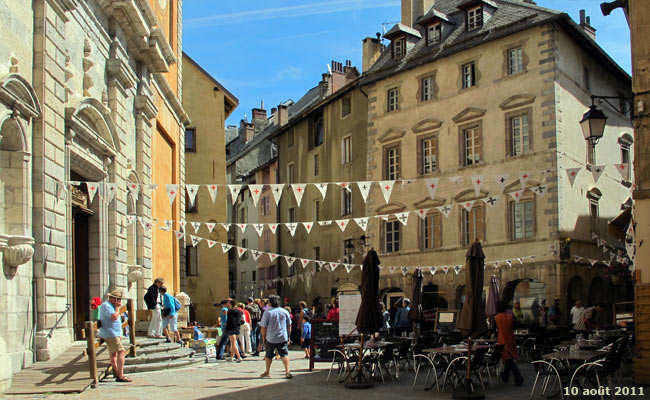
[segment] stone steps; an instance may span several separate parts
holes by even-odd
[[[147,355],[156,353],[167,352],[173,351],[181,348],[180,344],[176,343],[166,343],[162,340],[160,344],[143,347],[138,347],[137,354],[142,355]]]
[[[125,358],[124,374],[129,374],[165,370],[173,368],[178,368],[190,366],[199,363],[206,363],[206,358],[204,354],[197,354],[194,349],[185,348],[176,343],[166,343],[164,339],[155,339],[144,337],[138,337],[136,341],[138,346],[136,358]],[[123,344],[128,345],[128,340]]]
[[[158,363],[139,364],[131,365],[124,365],[124,373],[127,374],[146,372],[158,371],[185,367],[200,363],[205,363],[205,357],[192,357],[194,358],[189,358],[166,361]]]
[[[134,358],[125,358],[125,365],[147,364],[152,363],[161,363],[167,361],[175,360],[183,358],[190,358],[195,355],[195,351],[192,349],[179,348],[179,349],[173,351],[169,351],[149,354],[150,355],[139,355]]]

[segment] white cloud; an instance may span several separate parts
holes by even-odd
[[[278,71],[273,79],[273,82],[277,82],[291,80],[300,80],[302,77],[302,70],[299,68],[292,65],[289,65]]]

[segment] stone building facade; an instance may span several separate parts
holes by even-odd
[[[188,121],[180,102],[181,1],[113,0],[41,0],[22,2],[0,0],[0,14],[7,25],[0,35],[0,98],[2,104],[0,182],[3,196],[1,214],[2,282],[3,322],[0,328],[0,384],[3,389],[10,385],[12,374],[38,360],[49,360],[62,352],[80,333],[83,322],[90,319],[90,299],[102,297],[112,288],[130,289],[140,303],[138,292],[153,275],[164,275],[177,291],[178,259],[166,260],[167,271],[156,269],[154,261],[165,256],[154,241],[165,236],[152,230],[152,217],[159,218],[171,209],[157,206],[157,200],[167,197],[163,188],[153,192],[142,184],[183,182],[183,152],[167,151],[173,175],[160,173],[158,137],[164,133],[168,148],[182,147],[184,123]],[[127,214],[141,216],[137,223],[128,224]],[[181,219],[180,206],[177,201],[176,214]],[[127,191],[127,184],[139,185]]]
[[[405,226],[393,215],[388,220],[372,219],[369,228],[372,246],[379,250],[383,266],[380,288],[387,301],[392,293],[409,296],[413,292],[409,276],[386,266],[452,266],[448,273],[425,274],[425,306],[458,309],[463,301],[464,272],[454,273],[453,266],[464,264],[466,250],[474,240],[481,240],[487,258],[486,285],[491,275],[498,276],[502,288],[512,281],[512,296],[531,302],[560,296],[564,311],[577,298],[589,303],[614,300],[604,263],[574,262],[576,256],[610,262],[597,246],[596,237],[607,241],[606,221],[617,215],[630,194],[627,176],[624,180],[613,165],[631,162],[632,132],[629,116],[603,104],[608,120],[605,135],[593,152],[587,146],[578,122],[591,104],[590,95],[629,96],[630,77],[598,46],[586,19],[579,26],[564,14],[536,6],[533,2],[440,0],[435,2],[403,0],[402,21],[383,36],[390,41],[384,50],[367,40],[364,55],[378,59],[362,77],[362,89],[368,93],[368,181],[396,181],[388,204],[378,189],[370,193],[366,215],[390,214],[429,209],[423,219],[410,215]],[[422,180],[438,178],[433,199]],[[596,183],[590,171],[601,165],[608,166]],[[568,169],[582,167],[573,185],[569,182]],[[437,207],[452,206],[447,216]],[[610,241],[609,246],[622,248],[622,243]],[[544,194],[531,190],[542,185]],[[498,270],[489,261],[501,261]],[[486,201],[495,196],[494,206]]]

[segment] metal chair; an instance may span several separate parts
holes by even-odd
[[[416,384],[422,364],[427,364],[431,367],[427,372],[426,378],[424,384],[425,390],[428,390],[427,385],[432,370],[435,378],[436,388],[439,391],[438,373],[435,364],[431,358],[427,355],[420,353],[418,354],[414,354],[414,359],[415,375],[414,380],[412,385],[412,389],[415,389]]]
[[[566,369],[558,369],[552,362],[544,360],[535,360],[530,362],[536,367],[537,372],[533,387],[531,390],[530,400],[534,398],[536,387],[540,377],[543,379],[542,389],[540,395],[544,395],[548,387],[549,381],[553,380],[553,387],[554,389],[556,381],[559,384],[561,399],[564,400],[564,394],[561,389],[564,383],[567,383],[568,373]],[[553,361],[561,363],[561,361],[554,359]]]
[[[331,372],[335,364],[337,364],[337,368],[338,370],[337,375],[339,376],[339,380],[344,372],[347,370],[349,364],[347,355],[343,351],[336,349],[331,349],[327,351],[332,353],[333,357],[332,362],[330,366],[327,378],[327,382],[329,382]]]
[[[501,359],[504,347],[504,345],[496,345],[489,350],[485,358],[484,368],[487,372],[491,387],[493,387],[493,383],[490,370],[491,368],[494,369],[495,376],[499,377],[498,376],[499,367],[501,363]]]

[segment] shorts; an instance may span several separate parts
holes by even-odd
[[[309,349],[310,347],[310,343],[311,339],[310,338],[306,338],[308,339],[303,340],[301,344],[301,348],[304,349]]]
[[[106,343],[110,354],[121,352],[126,352],[125,348],[123,346],[121,341],[121,337],[112,337],[108,338],[103,338]]]
[[[172,316],[163,317],[163,329],[167,328],[172,332],[176,332],[178,331],[177,324],[178,315],[177,313]]]
[[[226,330],[225,332],[226,336],[238,336],[240,334],[240,330],[238,329],[234,330]]]
[[[265,358],[272,360],[275,354],[276,349],[280,357],[288,357],[288,342],[276,343],[271,343],[267,341],[265,344],[265,353],[266,351]]]

